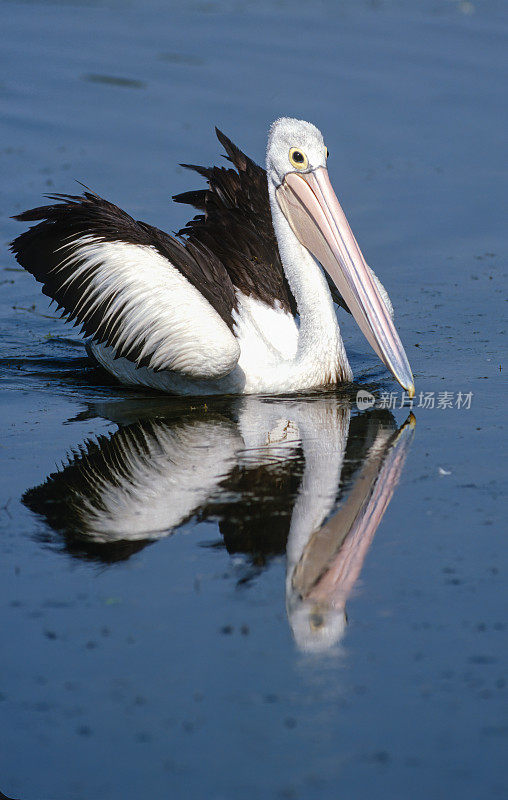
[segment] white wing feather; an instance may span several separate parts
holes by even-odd
[[[87,286],[80,303],[90,314],[106,302],[102,321],[112,333],[111,344],[115,350],[128,348],[133,342],[142,346],[135,361],[139,361],[148,353],[152,353],[147,367],[156,370],[171,370],[196,379],[218,378],[228,374],[237,364],[240,354],[238,341],[221,317],[193,285],[162,255],[154,247],[123,242],[104,242],[92,236],[83,236],[72,240],[72,253],[55,267],[53,272],[73,270],[64,283],[70,288],[88,275]]]

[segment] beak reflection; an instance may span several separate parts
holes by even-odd
[[[148,544],[175,533],[192,515],[217,521],[222,543],[230,554],[243,553],[246,580],[257,576],[272,556],[286,553],[286,604],[289,623],[298,647],[307,651],[323,651],[340,641],[346,629],[345,605],[354,588],[370,546],[400,478],[416,425],[412,414],[398,431],[390,412],[371,410],[353,415],[349,399],[335,394],[325,397],[286,400],[249,397],[213,401],[204,411],[181,402],[178,407],[163,397],[149,407],[129,402],[104,404],[89,413],[117,421],[117,432],[76,449],[64,466],[41,485],[27,491],[22,501],[45,520],[50,536],[74,556],[108,563],[125,559]]]
[[[291,577],[293,631],[302,648],[308,650],[327,649],[342,637],[346,624],[345,607],[361,572],[363,564],[375,534],[399,481],[414,433],[415,420],[412,413],[402,427],[393,434],[381,427],[345,500],[330,519],[310,536]]]

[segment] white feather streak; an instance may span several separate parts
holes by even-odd
[[[173,370],[193,378],[206,379],[217,378],[227,374],[236,366],[240,353],[238,342],[220,316],[200,293],[172,264],[153,247],[122,242],[102,242],[91,236],[84,236],[72,241],[73,252],[56,267],[55,271],[76,267],[61,286],[69,288],[86,273],[93,272],[75,310],[80,312],[87,308],[87,317],[105,300],[109,300],[103,319],[108,333],[120,315],[122,322],[112,344],[115,349],[142,343],[142,355],[152,352],[149,367],[153,369]]]

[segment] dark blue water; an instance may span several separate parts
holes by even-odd
[[[0,605],[4,624],[0,680],[0,791],[23,800],[118,800],[172,798],[456,798],[506,798],[507,679],[505,447],[506,231],[503,190],[506,184],[506,5],[502,2],[233,2],[98,2],[4,2],[0,7],[0,232],[2,243],[0,355],[2,442]],[[88,364],[77,333],[55,317],[32,278],[18,269],[6,245],[21,229],[9,216],[39,203],[45,191],[75,192],[77,178],[143,220],[172,231],[186,222],[186,208],[169,204],[171,195],[200,185],[177,164],[218,162],[214,124],[262,163],[268,124],[283,113],[309,119],[322,128],[330,152],[329,173],[361,247],[389,291],[416,380],[415,420],[400,431],[410,409],[358,411],[355,390],[279,401],[189,403],[121,389]],[[349,319],[342,326],[355,375],[364,387],[401,396]],[[324,593],[357,526],[360,576],[344,601],[340,580]],[[370,542],[361,498],[375,498],[375,513],[394,491]],[[420,393],[434,393],[435,408],[424,408]],[[452,407],[437,407],[441,392],[452,394]],[[470,394],[470,407],[457,407],[458,393]],[[313,570],[324,579],[311,590]]]

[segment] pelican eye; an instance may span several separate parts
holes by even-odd
[[[289,159],[291,164],[297,169],[302,170],[308,168],[308,160],[306,155],[302,151],[294,147],[289,150]]]

